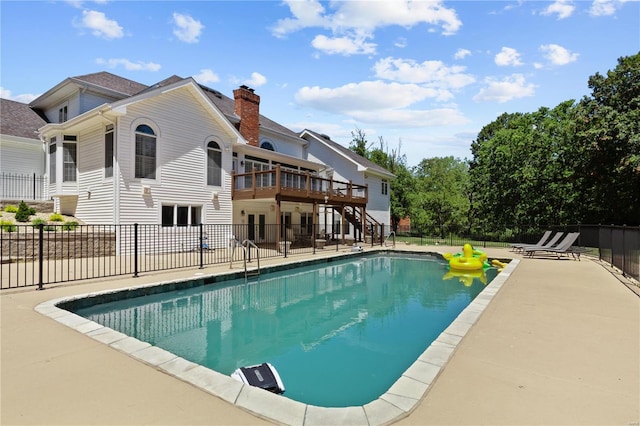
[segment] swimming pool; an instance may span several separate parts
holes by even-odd
[[[302,404],[289,400],[292,387],[285,378],[288,398],[276,397],[261,390],[251,389],[215,372],[185,360],[192,355],[178,356],[113,330],[120,326],[105,327],[97,323],[59,309],[57,305],[76,310],[98,303],[160,292],[167,288],[178,289],[181,294],[168,301],[149,301],[148,306],[155,306],[155,311],[173,312],[172,319],[163,324],[173,324],[173,333],[186,322],[179,313],[198,307],[201,316],[195,317],[204,320],[202,307],[224,313],[230,305],[228,298],[233,287],[225,284],[215,286],[217,290],[227,293],[227,303],[223,297],[216,303],[204,302],[203,288],[186,291],[185,287],[199,286],[208,281],[218,281],[229,277],[205,278],[199,282],[169,282],[158,285],[126,289],[122,292],[109,292],[50,301],[38,307],[39,311],[77,329],[87,335],[194,384],[230,402],[282,423],[291,424],[313,424],[313,419],[328,423],[344,422],[349,418],[358,423],[372,424],[383,423],[409,411],[419,400],[453,352],[457,343],[476,320],[491,298],[498,290],[517,262],[512,262],[499,277],[492,282],[458,317],[439,334],[431,345],[427,341],[409,363],[409,367],[398,373],[400,377],[376,400],[342,409],[321,408],[313,404]],[[398,308],[390,308],[383,304],[373,303],[376,287],[379,294],[387,293],[392,299],[406,296],[407,291],[395,293],[371,283],[391,268],[393,253],[386,253],[368,266],[361,256],[347,255],[343,265],[327,260],[329,267],[325,275],[341,275],[344,288],[322,287],[316,282],[315,292],[327,298],[325,309],[333,309],[338,322],[312,320],[310,324],[323,327],[317,338],[298,342],[300,352],[327,345],[330,336],[343,328],[352,333],[343,338],[350,341],[362,334],[367,334],[365,322],[372,318],[381,318],[380,311],[398,312]],[[295,306],[306,307],[308,291],[302,290],[295,283],[302,279],[296,270],[288,270],[281,274],[289,279],[274,292],[267,291],[264,275],[259,285],[253,283],[235,288],[238,306],[244,305],[258,316],[245,322],[254,325],[265,323],[267,329],[274,328],[275,321],[285,324],[291,323],[288,318],[301,316],[309,308],[298,310]],[[241,321],[236,315],[227,313],[214,320],[208,319],[209,326],[199,332],[217,336],[208,342],[214,346],[219,346],[222,336],[230,330],[229,317],[235,328]],[[352,290],[364,287],[373,289],[364,296],[369,302],[367,314],[343,315],[341,310],[348,304],[357,304]],[[135,327],[143,329],[150,320],[138,311]],[[236,336],[232,342],[239,342],[230,346],[234,351],[245,347],[242,336]],[[289,333],[288,329],[280,327],[278,339]],[[450,286],[465,287],[455,280],[445,283]],[[367,267],[374,273],[369,277],[363,274]],[[265,361],[263,353],[257,353],[258,362]],[[181,340],[192,338],[196,332],[192,331]],[[196,350],[196,358],[204,356]],[[263,300],[264,306],[255,305]],[[404,281],[411,281],[406,274]],[[281,374],[282,366],[276,365]],[[294,265],[284,265],[285,269]]]

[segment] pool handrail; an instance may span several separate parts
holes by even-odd
[[[246,239],[242,243],[244,254],[244,269],[245,279],[247,279],[249,275],[256,275],[260,275],[260,251],[258,247],[252,240]],[[257,269],[253,271],[249,274],[247,267],[247,254],[251,247],[254,247],[256,250],[257,265]]]
[[[387,237],[385,239],[383,244],[386,248],[387,244],[387,241],[392,237],[393,244],[393,248],[397,247],[396,246],[396,242],[395,237],[396,236],[395,231],[391,231]]]

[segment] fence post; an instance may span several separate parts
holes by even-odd
[[[375,225],[373,222],[371,225],[371,247],[374,247],[375,229]]]
[[[39,263],[39,269],[38,273],[39,277],[38,286],[37,290],[43,290],[43,266],[44,258],[43,251],[43,246],[44,224],[40,223],[38,226],[38,230],[39,236],[38,235],[39,247],[39,251],[38,255]],[[54,261],[55,263],[55,256]]]
[[[134,277],[138,277],[138,223],[134,223]]]
[[[36,201],[36,174],[34,171],[33,176],[33,200]]]
[[[199,225],[199,239],[200,243],[199,252],[200,262],[199,269],[203,269],[203,253],[204,247],[203,230],[203,226],[201,222]]]

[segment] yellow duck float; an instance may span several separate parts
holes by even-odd
[[[456,271],[474,271],[483,270],[486,265],[487,255],[483,252],[478,250],[474,250],[470,243],[463,246],[463,250],[461,254],[455,254],[447,253],[443,254],[443,257],[448,260],[450,269]]]

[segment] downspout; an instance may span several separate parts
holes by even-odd
[[[47,164],[48,154],[48,144],[45,138],[38,132],[39,139],[43,144],[44,148],[43,149],[43,161],[45,165],[44,172],[44,176],[43,193],[42,195],[44,199],[49,199],[49,176]]]
[[[119,175],[120,177],[119,168],[119,164],[117,152],[118,152],[118,140],[117,121],[114,121],[103,115],[104,111],[99,111],[99,115],[106,121],[114,126],[113,135],[113,195],[114,203],[113,207],[114,209],[112,213],[113,221],[116,225],[120,224],[120,194]]]

